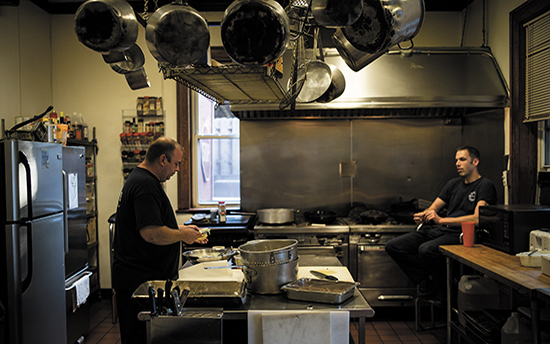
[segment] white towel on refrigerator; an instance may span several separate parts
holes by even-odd
[[[89,274],[85,274],[84,276],[79,279],[74,283],[76,291],[76,305],[77,309],[79,307],[86,302],[90,292]]]

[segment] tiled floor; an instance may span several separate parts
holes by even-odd
[[[419,332],[415,331],[414,313],[412,309],[401,309],[396,310],[392,309],[384,309],[378,310],[376,316],[366,322],[366,343],[389,343],[394,344],[403,343],[434,344],[445,343],[446,335],[445,328],[441,328],[434,330],[428,330]],[[92,305],[90,316],[90,332],[85,338],[83,344],[120,344],[120,335],[118,326],[118,322],[113,325],[110,300],[103,300]],[[351,323],[350,330],[355,341],[357,341],[357,324]]]

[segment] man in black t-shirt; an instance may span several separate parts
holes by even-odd
[[[470,221],[479,224],[479,206],[496,205],[497,199],[496,188],[490,180],[481,176],[478,170],[480,155],[476,148],[468,146],[463,146],[456,150],[455,163],[459,176],[449,181],[429,208],[414,215],[415,223],[423,225],[416,231],[399,236],[386,243],[385,250],[395,261],[410,279],[417,285],[426,280],[429,281],[426,296],[441,300],[445,295],[446,267],[444,258],[439,251],[439,245],[458,244],[461,231],[461,223]],[[437,213],[445,207],[447,208],[447,217],[442,217]]]
[[[114,257],[112,269],[112,285],[116,292],[120,331],[122,344],[138,344],[147,342],[145,323],[137,318],[140,308],[131,298],[134,291],[143,283],[150,280],[165,280],[177,278],[181,241],[188,244],[208,242],[197,240],[201,235],[198,227],[178,225],[173,209],[161,183],[167,180],[179,170],[183,155],[183,149],[176,141],[163,137],[153,142],[149,147],[144,161],[132,171],[121,192],[117,208],[114,244]]]

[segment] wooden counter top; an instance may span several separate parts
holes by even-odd
[[[444,255],[473,268],[517,290],[521,291],[527,289],[531,292],[539,289],[550,288],[550,276],[542,274],[540,267],[525,267],[520,264],[520,258],[485,246],[476,244],[474,247],[465,247],[462,245],[450,245],[440,246],[440,250]]]

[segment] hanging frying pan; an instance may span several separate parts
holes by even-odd
[[[128,2],[121,0],[89,0],[82,4],[78,9],[75,15],[75,23],[74,28],[80,42],[89,48],[95,51],[106,53],[112,50],[125,50],[131,47],[136,41],[138,34],[138,22],[136,18],[134,10]]]
[[[331,102],[341,96],[345,90],[346,84],[345,78],[343,74],[340,69],[333,65],[326,63],[330,67],[331,73],[331,81],[328,88],[323,95],[317,98],[316,102],[325,103]]]
[[[177,66],[188,65],[196,62],[207,54],[210,41],[210,35],[207,22],[195,9],[179,1],[163,6],[156,10],[147,22],[146,33],[147,45],[152,55],[160,62],[166,62]]]
[[[232,60],[243,65],[264,65],[273,61],[282,55],[286,50],[290,37],[290,29],[289,18],[281,5],[274,0],[236,0],[225,10],[221,23],[221,39],[225,50]]]

